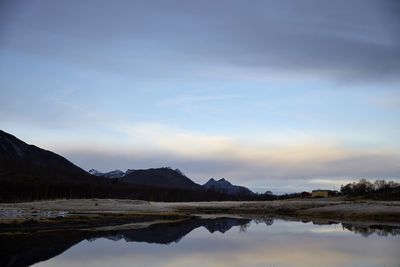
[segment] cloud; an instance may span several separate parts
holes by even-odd
[[[109,144],[108,148],[95,145],[69,144],[65,147],[55,144],[56,151],[64,155],[78,165],[86,169],[96,168],[102,171],[131,168],[136,169],[167,166],[180,169],[195,181],[202,184],[211,177],[217,178],[224,177],[236,183],[255,188],[271,188],[289,191],[312,188],[317,185],[324,186],[337,186],[345,181],[353,181],[361,178],[376,179],[399,179],[400,169],[400,154],[386,149],[352,149],[336,144],[329,144],[312,141],[287,144],[266,145],[261,143],[256,145],[246,141],[224,136],[211,136],[178,130],[174,130],[159,124],[146,124],[142,125],[127,127],[124,132],[126,140],[139,140],[125,143],[124,139],[111,145],[109,141],[102,142]]]
[[[3,49],[13,50],[80,67],[129,75],[180,79],[186,77],[200,77],[225,72],[224,76],[234,80],[237,76],[250,78],[254,75],[267,78],[280,76],[284,79],[295,77],[322,77],[339,81],[372,82],[398,82],[400,70],[400,33],[399,2],[394,0],[342,1],[327,1],[309,0],[300,2],[296,1],[204,1],[121,1],[112,4],[107,1],[73,1],[63,2],[43,1],[36,3],[4,1],[2,10],[1,45]]]

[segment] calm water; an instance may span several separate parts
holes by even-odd
[[[198,266],[361,266],[400,266],[400,230],[395,228],[375,226],[371,228],[342,224],[320,225],[298,222],[266,219],[257,221],[253,220],[221,219],[223,220],[194,220],[190,222],[156,225],[147,229],[110,232],[82,232],[78,231],[39,233],[20,236],[3,238],[2,247],[6,247],[5,243],[9,244],[9,248],[2,252],[2,265],[19,266],[26,264],[34,264],[34,266],[83,266],[87,267],[92,266]]]

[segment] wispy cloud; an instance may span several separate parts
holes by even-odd
[[[243,1],[207,1],[191,1],[179,2],[171,1],[163,5],[145,1],[123,2],[113,4],[76,1],[55,4],[51,1],[19,4],[7,0],[1,10],[2,48],[33,54],[48,59],[80,67],[129,75],[138,75],[152,77],[192,77],[202,73],[218,74],[222,68],[240,69],[239,76],[228,71],[230,78],[250,77],[256,72],[268,77],[324,77],[331,80],[366,82],[398,81],[400,68],[399,51],[400,42],[399,33],[398,1],[332,1],[328,3],[309,0],[300,5],[295,1],[259,1],[250,5]]]

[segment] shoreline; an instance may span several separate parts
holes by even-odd
[[[68,200],[53,200],[18,203],[0,203],[0,232],[48,230],[57,229],[77,229],[88,228],[115,227],[123,225],[131,225],[131,227],[142,227],[155,223],[170,222],[176,220],[186,220],[196,218],[214,218],[229,217],[252,218],[269,217],[279,219],[319,222],[324,223],[337,223],[344,222],[368,225],[393,225],[400,226],[400,201],[349,201],[333,199],[304,199],[265,201],[184,202],[152,202],[137,200],[115,199],[72,199]]]

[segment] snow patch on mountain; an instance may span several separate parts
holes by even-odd
[[[88,171],[91,175],[98,176],[103,176],[104,173],[98,171],[94,169],[92,169]]]
[[[125,174],[125,173],[120,170],[116,170],[104,173],[98,171],[94,169],[90,169],[92,170],[89,170],[89,173],[96,176],[102,176],[108,178],[120,178],[126,175]]]
[[[102,176],[108,178],[121,178],[126,176],[138,170],[135,169],[127,169],[126,172],[124,172],[120,170],[116,170],[103,173],[104,172],[97,171],[96,169],[92,169],[88,171],[91,174],[95,176]],[[165,168],[176,172],[185,177],[187,177],[183,172],[178,169],[174,169],[170,167],[163,167]]]
[[[126,175],[125,174],[125,173],[120,170],[113,170],[115,171],[111,171],[104,174],[103,176],[109,178],[120,178]]]

